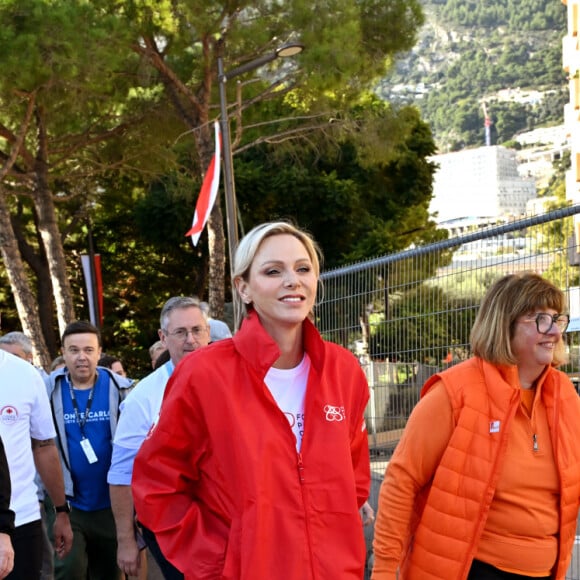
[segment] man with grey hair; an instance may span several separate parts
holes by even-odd
[[[32,341],[27,335],[22,332],[16,331],[12,331],[0,337],[0,348],[5,351],[13,354],[18,357],[31,363],[33,362],[33,356]]]
[[[0,337],[0,349],[10,353],[24,360],[35,366],[36,369],[40,374],[45,381],[48,376],[47,372],[42,367],[34,365],[33,360],[33,347],[31,339],[24,333],[19,331],[12,331]]]
[[[208,344],[210,340],[208,320],[197,299],[192,297],[177,296],[170,298],[161,310],[159,335],[161,342],[170,354],[170,360],[148,376],[141,380],[123,403],[121,409],[121,415],[114,438],[112,460],[108,475],[110,494],[117,531],[118,550],[117,559],[119,567],[128,575],[137,575],[140,567],[140,554],[135,532],[134,513],[131,484],[134,459],[144,439],[158,416],[167,382],[175,367],[185,355]],[[158,553],[153,552],[166,578],[174,578],[178,572]]]

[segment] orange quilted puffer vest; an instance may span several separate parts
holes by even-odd
[[[464,580],[467,576],[485,524],[507,446],[510,424],[520,402],[516,367],[496,367],[476,357],[429,378],[422,390],[422,396],[440,379],[443,383],[451,401],[456,421],[456,427],[430,486],[417,500],[411,538],[401,568],[400,580]],[[542,386],[542,402],[546,406],[557,468],[560,478],[560,508],[559,559],[552,575],[553,579],[564,579],[570,559],[575,534],[580,492],[580,401],[565,373],[549,368]]]

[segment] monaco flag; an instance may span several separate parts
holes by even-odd
[[[221,137],[219,124],[216,120],[215,125],[215,152],[204,178],[200,193],[197,202],[192,227],[185,235],[191,237],[193,245],[196,245],[208,219],[216,199],[219,186],[220,177],[221,155]]]

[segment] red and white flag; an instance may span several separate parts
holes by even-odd
[[[219,124],[216,120],[215,125],[215,152],[204,178],[196,206],[192,227],[185,235],[191,237],[193,245],[196,246],[200,236],[208,220],[216,199],[218,191],[220,178],[221,156],[221,137]]]
[[[97,327],[101,327],[103,323],[103,288],[101,264],[101,255],[96,253],[93,257],[93,263],[91,266],[91,259],[89,255],[81,255],[81,262],[86,285],[90,322]]]

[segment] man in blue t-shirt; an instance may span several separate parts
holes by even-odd
[[[132,381],[97,366],[101,353],[101,338],[97,328],[84,320],[67,325],[62,337],[62,352],[66,366],[51,373],[47,381],[49,395],[57,430],[61,462],[64,474],[66,494],[70,503],[55,509],[60,510],[71,510],[70,517],[74,534],[73,549],[64,560],[55,561],[55,580],[116,580],[122,577],[116,561],[116,535],[107,482],[107,473],[111,464],[112,443],[118,419],[120,404],[130,390]]]

